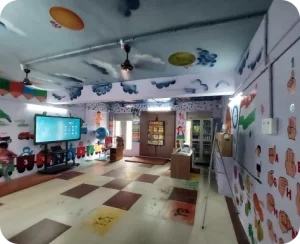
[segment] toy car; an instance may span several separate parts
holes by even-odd
[[[90,145],[86,147],[86,152],[87,156],[93,155],[94,153],[94,146],[92,145]]]
[[[19,140],[24,140],[27,139],[25,140],[34,139],[34,135],[32,133],[28,132],[23,132],[19,134],[18,137]]]
[[[0,137],[0,141],[5,141],[7,143],[11,143],[12,141],[12,139],[8,136],[6,137]]]
[[[76,155],[77,153],[77,157],[79,160],[82,156],[82,158],[85,157],[86,149],[84,146],[79,146],[77,149]]]

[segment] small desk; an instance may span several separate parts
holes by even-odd
[[[190,177],[190,173],[192,166],[192,156],[193,152],[191,149],[190,153],[185,153],[185,154],[178,152],[172,154],[171,157],[171,178],[175,178],[188,180]]]
[[[110,148],[110,161],[111,163],[114,162],[118,161],[122,159],[123,159],[123,153],[124,147],[117,147],[113,148]]]

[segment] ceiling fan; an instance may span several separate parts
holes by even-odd
[[[132,73],[133,69],[140,70],[157,72],[164,71],[160,68],[164,66],[165,62],[161,60],[161,59],[148,54],[137,54],[137,53],[133,55],[132,62],[129,59],[129,54],[131,50],[131,46],[123,42],[120,42],[121,46],[121,47],[126,53],[126,57],[125,61],[121,64],[121,71],[122,77],[125,81],[131,78]]]
[[[30,81],[28,77],[28,75],[30,72],[30,70],[28,69],[24,69],[24,71],[26,75],[22,83],[24,84],[22,85],[28,86],[32,86],[33,85]]]

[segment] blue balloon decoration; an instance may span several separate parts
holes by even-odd
[[[100,140],[99,141],[102,145],[105,141],[105,136],[106,138],[109,134],[109,131],[105,128],[103,127],[101,127],[97,129],[96,132],[97,136],[95,137]]]

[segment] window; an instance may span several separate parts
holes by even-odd
[[[116,121],[115,125],[116,123],[115,134],[117,136],[122,136],[121,127],[121,121]]]
[[[115,122],[115,136],[122,136],[124,139],[125,149],[127,150],[131,150],[132,148],[132,121],[130,120],[120,120]]]
[[[189,145],[190,145],[191,141],[191,121],[186,121],[186,125],[185,138],[185,143]]]
[[[132,149],[132,121],[126,121],[126,145],[125,149],[130,150]]]

